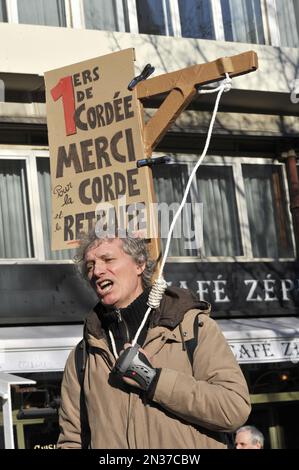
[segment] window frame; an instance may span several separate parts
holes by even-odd
[[[178,4],[177,0],[161,0],[164,12],[165,28],[166,31],[165,36],[173,37],[176,36],[181,37],[181,32],[179,16]],[[130,33],[139,34],[148,34],[146,33],[140,33],[139,31],[137,9],[136,0],[127,0],[128,15],[129,19],[129,23],[130,27],[129,26]],[[173,35],[169,36],[169,24],[171,24],[172,29],[174,33]],[[167,2],[169,5],[170,16],[168,18],[166,4]]]
[[[274,47],[281,47],[280,35],[277,14],[276,4],[275,0],[260,0],[262,21],[264,32],[265,45],[270,45]],[[83,0],[63,0],[64,4],[66,20],[66,27],[78,29],[86,29]],[[126,14],[124,10],[122,0],[116,0],[117,4],[118,19],[120,32],[129,32],[135,34],[139,34],[137,13],[136,0],[126,0],[129,26],[129,30],[126,29]],[[211,4],[212,18],[215,36],[215,40],[225,42],[223,21],[221,9],[220,0],[210,0]],[[179,11],[178,0],[162,0],[163,3],[168,2],[170,14],[168,19],[166,16],[166,30],[168,30],[168,25],[170,22],[173,32],[173,37],[182,37]],[[7,17],[7,23],[19,24],[17,0],[5,0]]]
[[[293,224],[290,209],[290,204],[286,169],[284,163],[273,159],[274,158],[258,157],[234,156],[207,155],[202,165],[207,166],[227,166],[231,167],[234,181],[234,189],[237,209],[240,227],[240,240],[244,255],[240,256],[205,256],[201,255],[197,256],[174,256],[167,258],[168,262],[197,262],[200,260],[202,262],[266,262],[277,261],[282,262],[293,261],[296,259],[295,254],[295,240]],[[282,190],[285,196],[286,210],[286,220],[289,225],[291,233],[291,243],[294,254],[294,257],[281,258],[261,258],[253,257],[251,242],[249,222],[245,194],[245,186],[242,171],[242,164],[263,165],[275,165],[281,167],[281,172]],[[188,172],[190,174],[199,156],[195,154],[179,154],[171,153],[174,163],[179,164],[187,164]],[[194,178],[190,189],[192,202],[196,201],[194,198],[196,182]],[[156,152],[157,156],[161,155],[165,155],[165,153]],[[236,189],[238,184],[238,190]]]
[[[285,47],[294,48],[296,47],[292,46],[281,45],[281,37],[279,24],[278,19],[276,3],[276,0],[264,0],[266,5],[267,17],[268,21],[270,41],[270,45],[274,47],[280,47],[287,48]],[[299,29],[297,25],[297,31],[299,37]],[[287,0],[290,1],[292,0]]]
[[[225,41],[224,27],[220,0],[210,0],[212,16],[212,20],[215,38],[209,40]],[[178,0],[167,0],[163,0],[163,4],[167,1],[169,2],[170,18],[164,18],[171,23],[174,37],[182,37],[180,16]],[[136,0],[127,0],[129,21],[130,25],[130,32],[139,34],[138,23],[136,3]],[[265,45],[269,45],[269,31],[266,10],[266,3],[269,0],[260,0],[261,6],[262,22],[264,31]],[[166,31],[168,28],[168,23],[166,20]],[[83,0],[76,0],[81,1]]]
[[[19,20],[18,7],[17,0],[6,0],[7,19],[8,23],[10,23],[19,24]],[[63,0],[64,4],[65,14],[66,26],[55,26],[58,27],[71,27],[73,26],[72,21],[72,9],[71,5],[73,1],[74,0]],[[42,26],[46,26],[44,25],[39,25]]]
[[[211,2],[211,7],[213,23],[214,27],[215,39],[217,41],[225,41],[224,27],[221,8],[220,0],[210,0]]]
[[[24,205],[26,208],[26,212],[24,215],[26,222],[26,232],[27,236],[26,245],[28,246],[30,243],[30,237],[29,228],[31,228],[31,232],[33,249],[34,256],[28,256],[28,258],[0,258],[0,262],[4,262],[7,260],[19,260],[24,261],[37,259],[36,255],[35,238],[35,222],[32,216],[31,206],[33,202],[32,186],[33,182],[31,176],[31,167],[30,162],[28,156],[22,152],[10,150],[0,151],[0,159],[1,161],[5,160],[12,161],[16,160],[25,162],[25,168],[27,184],[27,195],[28,199]]]
[[[235,185],[235,193],[236,205],[240,226],[240,240],[243,250],[244,255],[231,257],[221,256],[215,257],[193,256],[173,256],[168,258],[168,262],[192,262],[196,261],[215,262],[266,262],[273,261],[273,258],[254,258],[252,253],[249,224],[245,195],[245,188],[242,173],[242,164],[265,165],[276,165],[281,167],[281,172],[282,190],[284,193],[286,205],[286,216],[291,232],[291,241],[294,252],[294,257],[282,258],[278,258],[278,261],[295,261],[295,238],[291,214],[289,206],[290,203],[286,170],[284,163],[270,158],[257,157],[255,158],[242,156],[238,157],[213,155],[215,156],[207,156],[202,165],[209,166],[228,166],[232,168],[232,173]],[[29,219],[31,227],[32,241],[34,253],[34,257],[22,258],[0,258],[0,264],[29,264],[33,263],[62,264],[73,264],[73,260],[69,259],[53,260],[45,259],[45,253],[42,226],[41,210],[39,194],[37,163],[37,158],[50,158],[49,150],[44,148],[0,148],[0,159],[13,160],[23,160],[25,163],[27,182],[28,195]],[[189,176],[198,158],[196,154],[179,154],[172,153],[174,163],[186,165]],[[194,179],[191,188],[191,199],[196,202],[196,182]],[[161,152],[157,152],[157,156],[165,154]],[[236,181],[238,184],[238,190],[236,190]]]
[[[83,5],[84,0],[70,0],[69,6],[71,11],[70,15],[72,19],[72,27],[80,29],[87,29],[86,24],[84,10],[84,3]],[[126,26],[125,17],[122,0],[116,0],[117,8],[117,18],[119,26],[119,32],[126,32]],[[98,31],[98,29],[89,29],[87,30]],[[130,11],[128,15],[130,19]],[[131,14],[134,14],[133,10]],[[134,32],[131,29],[130,32]],[[138,23],[137,28],[138,30]],[[137,20],[137,15],[136,18]]]
[[[281,42],[279,27],[277,13],[276,4],[275,0],[265,0],[265,8],[267,15],[268,22],[269,40],[271,46],[275,47],[279,47]]]
[[[28,148],[8,147],[6,148],[0,148],[0,160],[21,160],[25,162],[28,196],[28,211],[29,223],[31,226],[32,241],[34,256],[26,258],[0,258],[0,265],[3,264],[72,264],[75,262],[71,259],[59,259],[57,260],[45,258],[45,251],[42,226],[41,208],[40,203],[37,164],[37,158],[50,158],[49,150],[44,148]]]

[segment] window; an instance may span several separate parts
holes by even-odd
[[[245,186],[245,192],[249,223],[253,257],[280,258],[285,258],[293,256],[292,246],[290,236],[290,229],[286,212],[286,203],[282,187],[282,180],[281,167],[272,165],[242,165],[242,169]]]
[[[125,29],[124,25],[126,9],[124,3],[120,0],[83,0],[83,4],[85,19],[85,27],[88,29],[93,29],[113,31],[124,31]]]
[[[264,44],[265,42],[263,27],[261,7],[260,0],[221,0],[221,6],[225,40],[230,41],[234,41],[248,43]]]
[[[158,213],[159,231],[163,248],[165,247],[170,225],[182,199],[185,187],[187,183],[188,175],[187,165],[178,165],[175,164],[167,166],[153,167],[154,185],[155,190],[161,210]],[[170,245],[169,254],[171,256],[185,256],[184,241],[185,241],[182,232],[182,226],[181,221],[178,221],[174,229],[174,234]],[[169,204],[167,206],[163,204]],[[168,206],[170,210],[167,210]]]
[[[206,165],[199,168],[196,178],[197,188],[199,199],[203,204],[203,254],[206,256],[239,256],[243,254],[241,246],[241,241],[235,191],[232,168],[223,166],[215,167]]]
[[[51,191],[50,168],[50,163],[49,158],[37,158],[37,165],[38,181],[41,215],[43,238],[45,255],[45,259],[71,259],[75,254],[76,250],[58,250],[52,251],[51,248]]]
[[[174,237],[171,243],[170,256],[199,256],[210,259],[222,258],[238,260],[265,259],[292,259],[294,255],[294,243],[288,206],[288,197],[286,191],[286,180],[284,166],[280,164],[274,164],[265,159],[259,159],[220,157],[209,157],[204,164],[199,167],[196,177],[191,186],[189,203],[202,202],[203,211],[200,215],[202,220],[203,238],[202,245],[195,250],[187,250],[184,244],[186,231],[181,235],[181,239]],[[155,167],[153,173],[158,200],[170,205],[174,202],[180,203],[187,181],[196,161],[194,156],[174,156],[176,163],[162,167]],[[189,234],[193,234],[194,229],[198,230],[199,224],[191,221],[199,215],[192,210],[189,220],[184,219],[183,224],[189,224]],[[161,242],[165,247],[165,239]]]
[[[16,259],[59,260],[73,259],[76,250],[64,250],[52,251],[50,246],[51,232],[51,197],[50,174],[48,151],[20,150],[1,151],[0,158],[0,259]]]
[[[263,17],[264,11],[262,11],[260,0],[139,0],[127,0],[131,31],[148,34],[171,35],[193,38],[213,39],[264,44],[265,42],[263,21],[267,23]]]
[[[0,21],[6,21],[17,23],[57,26],[64,26],[109,31],[122,31],[154,35],[176,36],[190,38],[212,39],[258,44],[272,44],[273,46],[298,47],[299,35],[299,0],[0,0]]]
[[[33,257],[31,230],[28,205],[28,196],[26,170],[24,160],[10,160],[4,159],[0,161],[0,217],[1,221],[0,226],[0,258],[24,258]]]
[[[179,4],[179,7],[181,26],[182,37],[194,38],[215,39],[215,35],[214,30],[212,13],[210,0],[178,0]]]
[[[157,35],[172,35],[173,33],[170,15],[169,4],[169,0],[136,0],[136,5],[138,24],[140,34],[141,33]]]
[[[280,45],[288,47],[298,47],[299,39],[299,5],[298,0],[275,0],[276,8],[276,12],[278,24],[280,39]]]
[[[5,0],[1,0],[0,3],[0,22],[7,22],[7,15],[6,4]]]
[[[32,24],[54,26],[66,26],[66,22],[65,7],[64,0],[17,0],[18,10],[18,15],[19,23]]]
[[[299,5],[298,0],[109,0],[74,0],[71,4],[73,26],[115,31],[130,31],[134,33],[139,33],[155,35],[179,36],[189,38],[213,39],[258,44],[269,43],[271,36],[271,43],[275,46],[282,46],[297,47],[299,36]]]

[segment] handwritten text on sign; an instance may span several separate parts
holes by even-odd
[[[148,215],[146,211],[152,201],[149,180],[150,176],[147,168],[137,169],[136,161],[144,156],[139,117],[137,97],[126,89],[134,74],[133,49],[129,49],[111,54],[45,73],[47,96],[47,114],[51,163],[52,199],[52,249],[70,248],[77,245],[81,232],[89,232],[96,222],[101,229],[120,227],[126,230],[129,223],[134,231],[143,230],[146,234]]]

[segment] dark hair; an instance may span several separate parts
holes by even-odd
[[[152,276],[156,266],[156,263],[149,256],[146,239],[129,237],[122,238],[107,236],[98,236],[93,229],[89,234],[86,234],[81,237],[80,247],[75,260],[79,263],[81,273],[84,278],[87,279],[87,274],[85,258],[87,251],[91,248],[101,244],[104,241],[111,241],[117,238],[122,242],[122,248],[124,252],[131,256],[137,265],[143,265],[145,262],[145,268],[141,276],[142,284],[144,289],[151,286],[152,282],[151,283]]]

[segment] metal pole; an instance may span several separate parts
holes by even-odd
[[[296,254],[298,259],[299,253],[299,181],[296,162],[297,156],[295,150],[292,149],[287,152],[282,154],[282,157],[285,161],[286,168],[288,181],[290,200],[290,208],[292,216],[296,246]]]
[[[3,422],[4,428],[4,437],[5,449],[14,449],[13,425],[12,414],[11,404],[10,383],[5,383],[0,381],[0,396],[2,399]]]
[[[0,372],[0,399],[2,399],[3,422],[4,428],[4,437],[5,449],[14,449],[15,447],[14,443],[13,426],[13,421],[11,401],[11,385],[31,384],[35,384],[37,381],[32,380],[6,373]]]

